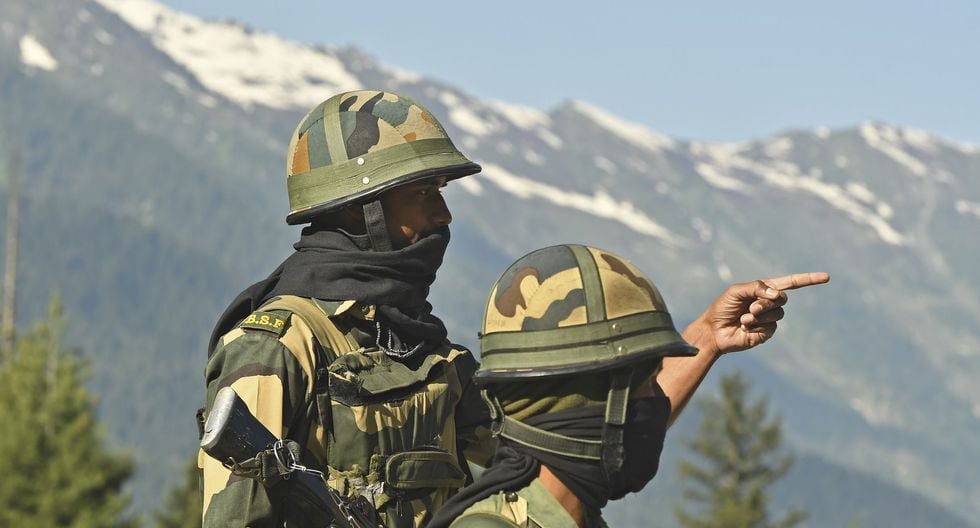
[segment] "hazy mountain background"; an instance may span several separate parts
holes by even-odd
[[[586,242],[628,256],[655,279],[680,323],[692,320],[728,283],[798,271],[830,271],[832,284],[793,295],[777,339],[758,350],[722,359],[717,369],[743,368],[784,419],[788,443],[800,462],[777,489],[779,507],[806,507],[813,526],[842,526],[857,516],[867,526],[977,526],[980,515],[980,386],[980,300],[980,149],[893,124],[868,121],[845,129],[790,130],[776,136],[733,144],[708,144],[668,138],[581,101],[570,101],[546,112],[473,97],[444,82],[389,66],[356,48],[309,48],[232,22],[205,22],[144,0],[34,2],[7,0],[0,5],[0,150],[21,152],[22,220],[18,321],[25,324],[41,316],[52,292],[59,292],[72,322],[70,340],[95,360],[93,385],[113,444],[130,449],[140,464],[134,490],[138,510],[153,508],[195,449],[194,411],[201,403],[206,336],[221,309],[240,289],[268,273],[288,252],[299,231],[285,226],[284,157],[289,132],[308,107],[340,90],[381,86],[414,95],[440,118],[462,150],[485,166],[483,174],[452,184],[446,193],[455,217],[451,250],[433,292],[433,303],[457,340],[473,347],[485,294],[505,265],[531,249],[558,242]],[[659,478],[644,493],[612,508],[609,519],[622,526],[673,525],[671,503],[679,494],[674,471],[680,436],[692,432],[699,417],[688,411],[672,432]],[[10,179],[4,165],[0,185],[4,205]],[[714,390],[714,373],[701,390]]]

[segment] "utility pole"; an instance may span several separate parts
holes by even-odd
[[[6,236],[5,263],[3,283],[2,317],[2,325],[0,325],[0,339],[2,339],[2,349],[8,354],[12,353],[14,342],[15,323],[16,281],[16,271],[18,247],[19,221],[19,197],[18,193],[19,163],[19,153],[16,149],[12,149],[8,161],[8,208]]]

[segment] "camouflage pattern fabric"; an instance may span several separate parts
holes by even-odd
[[[609,394],[610,376],[604,372],[539,379],[532,383],[503,383],[495,385],[488,390],[497,399],[506,415],[520,421],[524,421],[531,417],[543,414],[561,412],[566,410],[605,404]],[[650,379],[655,376],[663,361],[659,358],[638,363],[632,366],[630,389],[632,391],[650,383]]]
[[[538,377],[597,371],[643,360],[654,360],[665,356],[692,355],[697,351],[682,339],[673,324],[662,295],[648,278],[626,259],[600,249],[577,245],[559,245],[535,251],[513,263],[495,283],[487,302],[481,340],[481,369],[476,375],[479,382],[500,382],[526,377]]]
[[[300,122],[292,136],[287,156],[286,171],[290,202],[289,223],[299,223],[353,201],[365,200],[387,188],[426,177],[441,175],[452,179],[479,172],[480,167],[458,151],[441,125],[431,113],[411,98],[391,92],[372,90],[364,90],[338,94],[312,109]]]
[[[485,422],[456,418],[482,415],[483,404],[469,380],[477,363],[467,351],[445,347],[413,364],[402,364],[372,350],[375,336],[363,330],[373,328],[373,307],[350,302],[317,302],[337,330],[354,347],[332,347],[336,350],[354,348],[325,367],[329,370],[332,424],[314,423],[307,425],[306,450],[322,468],[328,464],[328,484],[347,496],[365,495],[373,501],[388,527],[415,527],[423,525],[454,489],[462,485],[462,474],[457,462],[457,439],[471,461],[486,466],[495,446]],[[277,437],[290,436],[290,427],[306,417],[307,404],[314,393],[314,374],[318,368],[314,331],[301,317],[284,310],[259,311],[223,337],[206,369],[208,409],[219,388],[232,386],[257,418]],[[258,482],[238,477],[202,452],[198,458],[204,474],[204,527],[283,526],[282,509]]]
[[[541,483],[540,479],[536,479],[520,490],[509,492],[502,491],[476,503],[469,508],[451,524],[452,528],[578,528],[574,520],[548,490]],[[588,520],[588,528],[607,528],[606,524],[600,517]]]
[[[388,92],[368,90],[341,94],[338,109],[340,113],[340,130],[344,148],[343,155],[338,161],[347,161],[374,151],[422,139],[442,139],[449,137],[438,121],[424,108],[408,97]],[[296,131],[297,142],[290,152],[286,177],[331,165],[332,160],[327,143],[323,113],[328,103],[324,101],[305,116]]]
[[[580,325],[604,319],[611,319],[648,311],[667,312],[667,307],[660,293],[643,273],[625,259],[599,249],[580,246],[560,246],[536,251],[526,256],[510,267],[496,283],[486,309],[484,333],[543,330]],[[592,279],[594,284],[587,296],[583,276],[591,274],[586,280]]]

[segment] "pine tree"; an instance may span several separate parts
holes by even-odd
[[[84,387],[88,369],[86,363],[64,348],[62,342],[65,325],[58,302],[54,300],[49,319],[18,337],[11,349],[4,350],[0,371],[0,421],[4,430],[0,440],[0,525],[20,528],[45,527],[95,528],[135,526],[135,521],[124,516],[129,498],[120,490],[134,469],[127,456],[110,452],[104,447],[99,426],[94,413],[94,398]]]
[[[156,528],[193,528],[202,526],[203,496],[200,487],[200,478],[196,455],[185,468],[183,482],[171,489],[163,506],[155,514]]]
[[[792,457],[780,453],[781,425],[779,419],[768,417],[768,404],[765,398],[749,401],[749,385],[740,373],[722,377],[720,398],[709,398],[698,403],[704,417],[697,436],[684,442],[697,461],[683,461],[679,467],[679,472],[686,485],[682,495],[696,506],[696,513],[692,513],[681,506],[675,508],[679,523],[687,528],[788,528],[801,522],[808,516],[803,511],[792,511],[778,521],[770,521],[768,488],[788,471],[792,464]]]

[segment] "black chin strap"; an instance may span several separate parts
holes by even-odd
[[[380,199],[377,199],[363,205],[364,220],[367,234],[370,240],[372,249],[377,252],[385,252],[392,251],[392,246],[386,223],[384,212]]]
[[[629,399],[630,381],[630,372],[623,370],[613,375],[608,396],[602,434],[602,448],[601,463],[611,489],[621,489],[623,485],[623,465],[625,457],[624,432]]]
[[[492,422],[491,427],[493,434],[536,449],[561,456],[595,461],[599,461],[612,489],[620,489],[623,484],[623,466],[625,457],[624,436],[629,398],[631,374],[630,370],[621,370],[611,376],[611,381],[606,403],[601,440],[589,440],[562,435],[535,427],[507,416],[496,397],[491,396],[486,389],[481,391],[481,395],[490,408]]]

